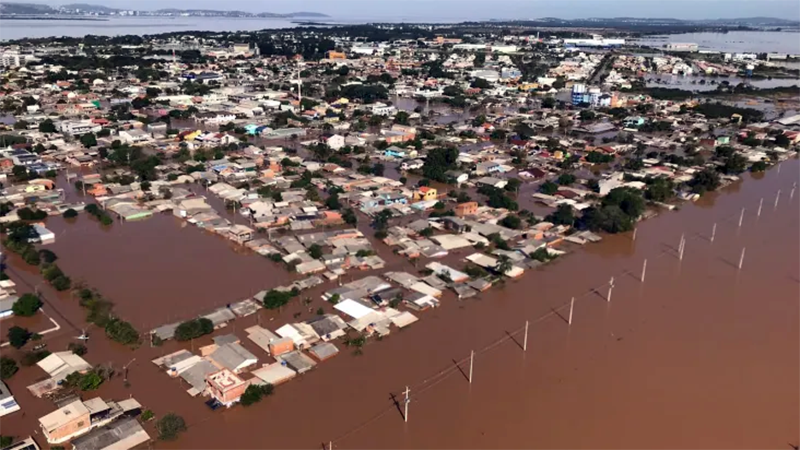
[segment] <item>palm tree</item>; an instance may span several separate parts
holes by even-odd
[[[500,274],[504,274],[511,270],[513,266],[511,261],[509,257],[505,255],[500,255],[496,269]]]

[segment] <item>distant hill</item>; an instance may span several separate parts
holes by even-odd
[[[105,14],[113,13],[121,11],[120,9],[107,7],[102,5],[98,5],[82,3],[74,3],[60,6],[59,9],[68,10],[78,10],[86,12],[94,13]]]
[[[75,3],[63,5],[55,8],[47,5],[30,3],[0,2],[0,14],[7,15],[80,14],[112,15],[129,9],[110,8],[106,6],[86,3]],[[290,18],[307,17],[330,17],[324,14],[313,12],[294,12],[286,14],[270,13],[271,12],[256,13],[234,10],[179,9],[175,8],[166,8],[154,11],[134,10],[140,15],[146,16],[151,15],[178,15],[201,16],[234,17]]]
[[[49,5],[25,3],[8,3],[0,2],[0,14],[55,14],[58,12]]]

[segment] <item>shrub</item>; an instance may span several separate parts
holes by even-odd
[[[291,300],[292,296],[292,292],[280,291],[273,289],[268,291],[264,298],[263,302],[265,308],[270,309],[277,309],[287,304]]]
[[[142,412],[141,417],[142,422],[146,422],[154,418],[154,414],[151,410],[147,409]]]
[[[58,291],[65,291],[71,288],[71,279],[64,275],[62,275],[52,280],[51,285]]]
[[[18,371],[18,367],[14,359],[7,357],[0,357],[0,380],[6,380],[10,378]]]
[[[21,364],[26,367],[29,367],[34,365],[45,358],[51,354],[48,350],[41,350],[43,351],[30,352],[26,352],[23,356],[21,360]]]
[[[63,212],[62,217],[66,219],[70,219],[74,218],[78,216],[78,212],[74,209],[70,208]]]
[[[245,406],[250,406],[261,401],[264,396],[272,395],[274,389],[271,384],[268,383],[263,385],[257,385],[253,384],[249,385],[244,393],[241,397],[240,402]]]
[[[78,343],[70,343],[68,346],[68,350],[72,352],[74,354],[80,356],[82,356],[86,354],[88,350],[86,346],[82,344]]]
[[[187,428],[183,418],[173,413],[168,413],[156,422],[156,428],[159,439],[167,441],[176,439],[180,433],[185,431]]]
[[[107,336],[116,342],[127,345],[137,344],[140,338],[138,331],[128,322],[114,318],[109,318],[105,324],[105,331]],[[110,303],[105,302],[105,303],[110,311]]]
[[[214,328],[213,322],[206,318],[199,318],[182,323],[175,329],[175,339],[178,341],[184,341],[193,339],[213,332]]]

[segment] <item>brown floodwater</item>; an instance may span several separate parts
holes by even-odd
[[[156,443],[158,448],[318,448],[332,440],[336,448],[786,448],[800,439],[800,326],[800,191],[789,201],[788,194],[800,171],[798,160],[789,160],[756,180],[745,174],[743,182],[640,224],[635,242],[630,235],[614,235],[467,301],[458,301],[448,292],[438,310],[419,313],[419,322],[380,341],[371,340],[358,357],[342,346],[342,353],[311,372],[277,388],[274,396],[253,407],[213,412],[184,392],[188,387],[158,371],[150,359],[192,344],[167,343],[164,347],[129,350],[103,339],[99,330],[93,330],[86,359],[93,364],[111,362],[119,369],[131,360],[128,388],[119,377],[106,382],[96,393],[106,398],[134,397],[158,415],[173,411],[184,417],[191,428],[175,443]],[[116,224],[108,232],[83,215],[75,224],[47,219],[58,235],[54,249],[65,272],[98,288],[114,301],[119,314],[142,327],[209,310],[290,279],[285,270],[261,257],[238,253],[225,241],[167,216],[136,223]],[[44,374],[37,368],[24,368],[8,383],[25,411],[4,417],[2,427],[22,436],[34,431],[37,418],[55,408],[49,400],[35,399],[23,388]],[[275,329],[299,313],[302,320],[312,316],[297,300],[278,312],[267,312],[238,321],[215,334],[236,332],[252,352],[269,362],[265,354],[246,340],[242,330],[256,321]],[[83,314],[75,301],[44,286],[45,310],[63,325],[62,317],[83,328]],[[12,257],[12,277],[21,284],[40,285],[41,278]],[[51,351],[65,348],[76,332],[68,327],[45,338]],[[378,253],[388,261],[387,270],[416,270],[380,243]],[[405,385],[412,390],[407,424],[392,396],[400,401]],[[473,384],[467,382],[469,351],[476,350]],[[332,284],[309,291],[313,310],[323,305],[317,294]],[[565,324],[570,297],[576,297],[573,324]],[[681,262],[675,252],[682,233],[688,240]],[[524,321],[530,321],[527,352],[522,351]],[[638,280],[644,258],[649,260],[645,284]],[[611,302],[606,301],[608,279],[616,277]],[[736,268],[743,246],[747,248],[742,271]],[[747,208],[742,228],[736,227],[742,207]],[[765,204],[761,217],[754,217],[761,197]],[[783,190],[777,209],[772,206],[777,190]],[[714,222],[718,226],[713,244],[709,238]],[[208,336],[194,343],[195,347],[211,342]]]

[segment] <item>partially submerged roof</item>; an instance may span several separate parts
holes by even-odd
[[[334,356],[338,354],[339,352],[338,348],[333,344],[328,342],[323,342],[315,345],[309,349],[309,353],[316,358],[321,361],[323,361]]]
[[[91,365],[82,358],[69,351],[65,351],[51,354],[37,363],[37,365],[47,372],[53,378],[57,380],[62,380],[68,375],[76,371],[81,372],[91,370]]]
[[[285,361],[287,365],[298,373],[301,374],[313,368],[316,364],[316,362],[308,356],[297,350],[279,356],[282,361]]]
[[[39,421],[41,428],[48,431],[48,433],[61,427],[78,417],[85,415],[88,416],[90,411],[81,400],[75,400],[75,401],[56,410],[40,418]]]
[[[265,383],[276,385],[287,381],[293,378],[297,375],[296,371],[281,363],[273,363],[251,372],[252,374]]]
[[[102,427],[72,441],[74,450],[127,450],[148,441],[151,438],[135,418],[127,418],[112,423],[112,424]]]

